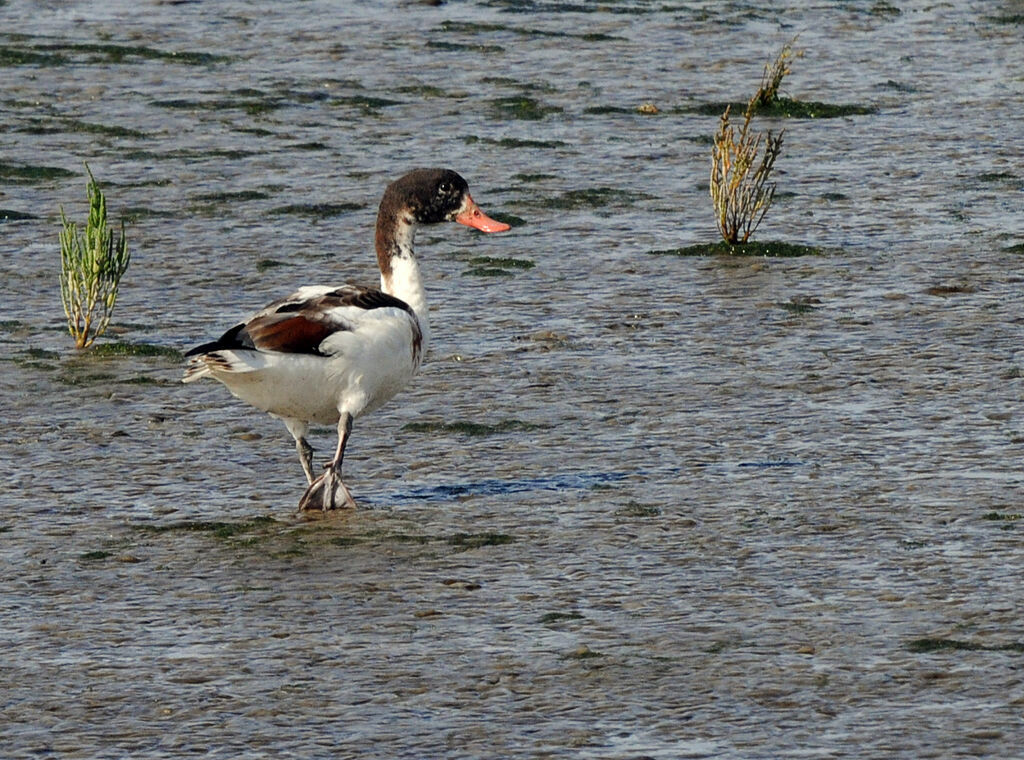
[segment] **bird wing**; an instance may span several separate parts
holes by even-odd
[[[360,319],[369,311],[384,308],[397,308],[409,313],[415,325],[416,319],[411,307],[403,301],[378,289],[347,285],[339,287],[311,287],[301,288],[290,296],[272,303],[245,322],[234,326],[217,340],[192,349],[185,355],[190,356],[211,353],[219,350],[244,349],[285,353],[327,355],[333,352],[323,349],[323,342],[334,333],[357,330]],[[413,331],[418,334],[418,323]]]

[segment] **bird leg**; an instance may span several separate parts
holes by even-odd
[[[356,504],[341,476],[342,465],[346,444],[352,428],[353,420],[352,415],[346,412],[341,415],[338,425],[339,442],[334,459],[328,465],[324,473],[310,483],[299,504],[299,510],[320,510],[325,511],[342,507],[355,508]]]
[[[312,483],[315,478],[313,472],[313,458],[314,450],[308,442],[306,438],[308,431],[308,425],[306,422],[292,418],[282,418],[283,421],[295,440],[296,449],[304,472],[307,478],[307,483]]]
[[[313,468],[313,455],[314,451],[312,447],[304,437],[296,438],[296,449],[300,458],[300,461],[309,484],[314,481]]]

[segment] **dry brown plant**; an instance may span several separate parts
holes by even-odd
[[[753,102],[758,106],[770,106],[778,99],[780,86],[785,76],[791,73],[791,67],[790,63],[793,58],[799,58],[803,56],[803,51],[794,51],[793,46],[798,38],[794,37],[791,41],[785,44],[773,63],[765,64],[760,85]]]
[[[730,244],[746,243],[765,215],[774,198],[775,184],[767,182],[776,159],[781,152],[784,129],[775,137],[769,129],[766,135],[751,132],[751,119],[756,106],[757,94],[747,105],[743,123],[738,132],[730,121],[730,106],[726,109],[720,120],[719,128],[714,137],[710,189],[718,227],[723,239]],[[763,139],[764,151],[757,160]]]

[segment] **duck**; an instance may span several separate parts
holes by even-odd
[[[231,327],[219,339],[199,345],[186,352],[185,384],[209,377],[221,383],[236,397],[282,421],[292,437],[308,485],[299,503],[299,511],[356,508],[356,502],[342,476],[343,459],[355,420],[381,407],[407,385],[419,369],[430,342],[429,316],[424,283],[414,249],[414,237],[419,226],[453,222],[487,233],[505,232],[511,226],[486,215],[472,198],[467,181],[452,168],[415,169],[386,186],[376,220],[375,245],[381,285],[377,288],[350,284],[302,286],[289,296],[272,302],[245,321]],[[333,458],[318,475],[313,468],[314,451],[307,438],[311,423],[337,425],[338,440]]]

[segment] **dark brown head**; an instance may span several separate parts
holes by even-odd
[[[449,169],[416,169],[393,182],[386,189],[379,208],[376,230],[376,247],[379,268],[385,280],[391,275],[393,257],[412,256],[412,243],[416,227],[420,224],[434,224],[446,221],[454,221],[488,233],[509,230],[509,225],[487,217],[478,207],[468,192],[468,184],[459,174]]]
[[[388,186],[381,202],[379,218],[398,217],[407,223],[434,224],[446,221],[454,221],[487,232],[497,232],[509,229],[508,225],[489,218],[481,212],[471,198],[466,180],[453,170],[440,168],[413,170]]]

